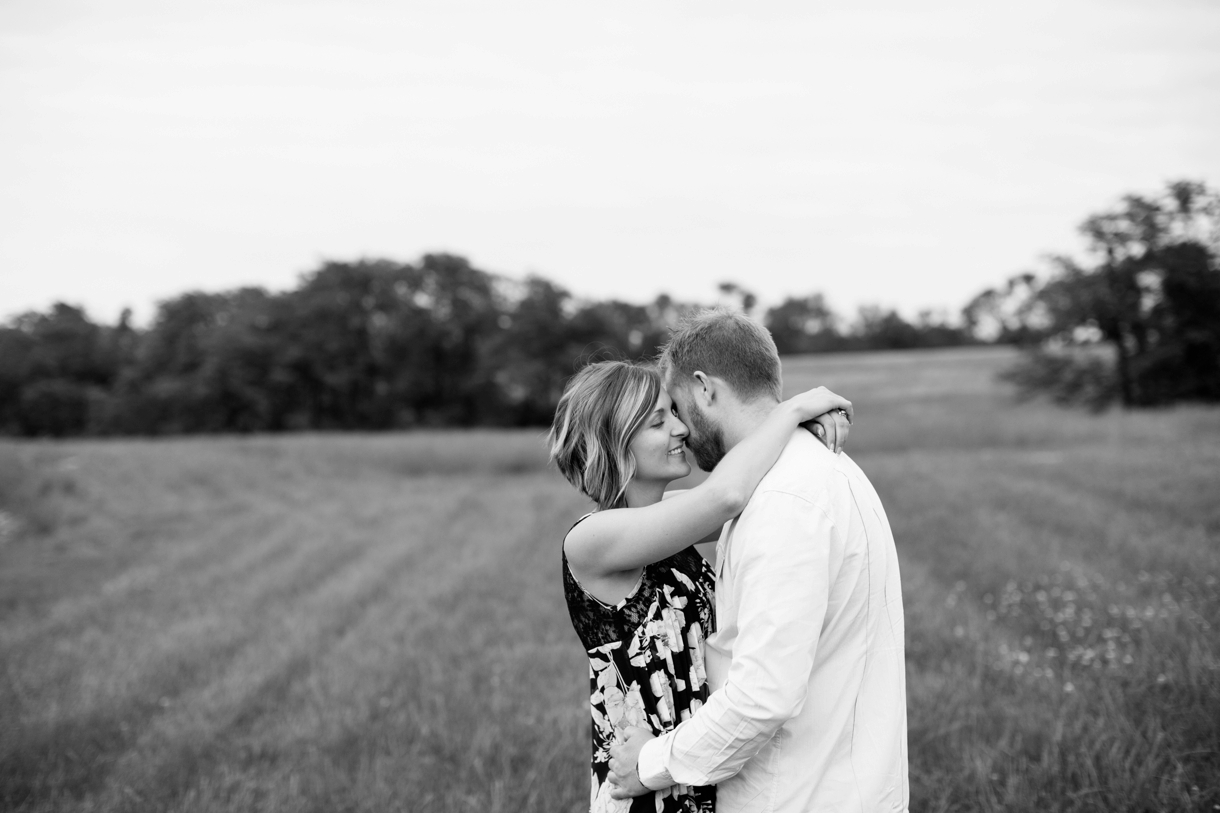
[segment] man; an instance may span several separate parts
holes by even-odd
[[[725,526],[716,550],[716,632],[707,639],[705,657],[712,693],[706,704],[669,733],[655,739],[643,729],[630,729],[612,751],[611,768],[616,798],[627,798],[674,784],[717,785],[717,811],[906,811],[908,801],[903,610],[895,545],[880,499],[863,473],[845,454],[835,455],[808,433],[798,431],[756,490],[744,512]],[[767,331],[743,315],[718,310],[699,313],[677,331],[661,355],[661,371],[689,435],[686,441],[701,468],[710,469],[781,401],[780,359]]]

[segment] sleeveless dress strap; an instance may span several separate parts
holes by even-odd
[[[595,512],[588,512],[575,521],[569,529],[568,533],[579,524],[593,514]]]

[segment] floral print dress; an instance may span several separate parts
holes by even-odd
[[[613,800],[607,780],[609,753],[617,729],[636,725],[662,735],[699,709],[709,695],[703,657],[704,637],[714,630],[714,572],[696,549],[692,547],[645,567],[636,588],[613,607],[590,595],[573,575],[563,555],[563,574],[566,600],[572,623],[586,650],[590,666],[592,733],[592,760],[591,813],[639,813],[714,813],[715,787],[679,785],[630,800]]]

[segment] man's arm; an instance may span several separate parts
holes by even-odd
[[[736,774],[786,721],[797,715],[805,702],[809,679],[828,603],[832,523],[823,509],[794,494],[773,491],[754,495],[733,540],[732,583],[721,586],[734,592],[738,609],[738,634],[726,683],[688,720],[665,735],[644,744],[638,760],[639,778],[647,788],[658,789],[677,783],[700,785],[716,784]]]

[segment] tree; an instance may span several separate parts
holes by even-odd
[[[1169,184],[1160,196],[1127,195],[1116,209],[1088,217],[1080,227],[1094,263],[1085,265],[1069,257],[1052,257],[1054,273],[1036,297],[1048,320],[1047,335],[1061,347],[1077,345],[1095,335],[1112,347],[1117,396],[1125,406],[1148,405],[1190,398],[1220,400],[1220,271],[1217,261],[1220,244],[1220,198],[1201,183],[1183,181]],[[1046,389],[1056,376],[1030,373],[1023,380],[1043,382],[1037,386]],[[1029,356],[1025,365],[1049,365],[1046,352]],[[1065,372],[1059,378],[1067,379],[1077,374]],[[1053,365],[1067,371],[1061,359]]]
[[[494,276],[473,267],[464,258],[446,254],[424,255],[418,269],[418,294],[424,298],[430,319],[429,344],[436,384],[428,411],[436,423],[454,423],[467,426],[492,421],[501,406],[493,368],[487,362],[502,330],[499,319],[504,314],[502,297],[497,293]]]
[[[326,429],[383,428],[394,423],[392,411],[384,407],[397,344],[403,334],[427,320],[426,310],[411,299],[419,288],[413,269],[390,261],[359,261],[353,263],[329,262],[302,277],[298,288],[286,294],[273,310],[272,323],[279,345],[278,356],[284,390],[292,396],[284,419],[289,426]]]
[[[751,314],[757,303],[757,295],[732,281],[725,281],[718,284],[720,294],[734,300],[734,305],[747,315]]]
[[[1024,272],[1009,278],[1001,287],[988,289],[975,296],[962,310],[962,319],[966,331],[975,339],[1002,344],[1028,345],[1043,340],[1048,326],[1048,317],[1039,297],[1043,284],[1033,272]]]
[[[764,318],[764,324],[771,333],[780,354],[795,354],[831,351],[843,348],[843,341],[838,331],[838,316],[831,310],[822,293],[815,293],[805,297],[788,297],[779,305],[769,309]]]
[[[0,399],[0,423],[27,435],[68,435],[83,433],[89,427],[91,405],[118,376],[118,359],[108,352],[107,330],[91,321],[82,309],[63,303],[55,303],[47,314],[26,313],[16,317],[0,338]]]
[[[107,403],[99,431],[151,434],[163,433],[266,430],[275,428],[271,405],[264,403],[270,378],[270,362],[255,364],[252,370],[244,345],[252,342],[247,333],[263,322],[270,295],[260,289],[251,288],[223,293],[189,292],[160,303],[152,327],[135,341],[135,350],[123,347],[135,337],[125,334],[122,320],[115,336],[116,351],[129,359]]]
[[[491,368],[485,361],[502,329],[498,321],[504,310],[492,276],[470,266],[465,259],[451,255],[426,255],[417,266],[383,260],[328,264],[303,278],[300,287],[286,296],[278,311],[275,330],[285,338],[285,366],[310,424],[322,428],[386,428],[396,426],[455,424],[472,425],[497,416],[500,403]]]
[[[30,336],[27,376],[33,379],[49,379],[54,378],[104,386],[112,380],[116,372],[112,362],[102,350],[102,327],[91,321],[82,309],[58,301],[47,314],[28,313],[17,316],[14,328]]]
[[[21,429],[20,413],[21,392],[29,376],[30,365],[29,361],[35,341],[28,333],[14,326],[0,327],[0,432],[9,433],[19,433]]]
[[[1159,301],[1153,306],[1150,316],[1151,332],[1157,339],[1156,349],[1141,360],[1140,381],[1146,399],[1152,402],[1165,402],[1193,397],[1211,401],[1220,401],[1220,270],[1217,266],[1217,255],[1195,241],[1188,241],[1166,246],[1160,250],[1157,262],[1161,272]]]
[[[854,335],[866,349],[910,349],[921,345],[920,333],[917,327],[907,322],[895,310],[886,310],[878,306],[866,306],[859,307],[857,322],[853,329]]]
[[[498,344],[493,352],[494,378],[505,402],[507,424],[540,424],[549,420],[568,376],[574,372],[572,365],[580,351],[574,347],[576,341],[568,323],[573,306],[571,294],[563,288],[541,277],[530,276],[507,295],[508,304],[498,323],[502,330]]]

